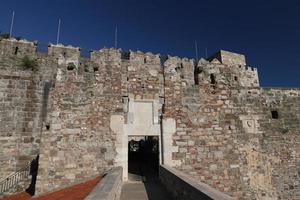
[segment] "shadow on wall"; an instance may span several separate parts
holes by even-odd
[[[32,196],[35,194],[35,188],[36,182],[38,171],[39,156],[38,154],[36,158],[32,160],[30,167],[30,174],[32,177],[31,182],[29,186],[25,191]]]
[[[172,196],[171,195],[160,182],[157,176],[151,180],[145,181],[144,184],[147,194],[148,200],[173,200]]]

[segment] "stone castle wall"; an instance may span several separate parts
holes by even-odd
[[[52,54],[60,59],[55,82],[55,86],[51,92],[51,110],[48,114],[50,127],[49,131],[43,132],[43,137],[41,143],[41,149],[40,166],[36,192],[41,193],[62,187],[62,186],[84,181],[100,174],[114,166],[114,161],[116,154],[115,143],[116,137],[109,127],[110,123],[110,116],[116,112],[121,112],[122,108],[122,97],[120,91],[122,87],[121,82],[121,54],[116,50],[105,50],[97,52],[93,52],[92,61],[79,58],[79,49],[54,46],[50,47]]]
[[[194,60],[169,56],[164,60],[156,54],[131,51],[127,53],[116,49],[105,49],[91,52],[90,58],[80,58],[80,48],[58,45],[49,45],[47,54],[36,53],[37,45],[26,41],[19,41],[2,40],[0,44],[1,60],[0,58],[2,102],[1,123],[6,119],[7,129],[2,128],[0,140],[3,144],[0,148],[0,162],[4,167],[0,177],[4,177],[18,169],[17,164],[21,160],[28,161],[38,153],[40,157],[37,193],[46,192],[85,180],[98,175],[114,166],[124,165],[124,142],[128,139],[120,137],[124,130],[130,136],[130,130],[143,131],[134,125],[136,118],[132,108],[134,102],[151,102],[153,124],[149,130],[159,132],[162,125],[162,163],[172,166],[194,178],[230,195],[243,199],[285,199],[299,196],[299,128],[300,89],[288,89],[260,88],[257,69],[248,67],[243,55],[222,51],[207,61],[202,58],[196,65]],[[40,67],[38,72],[17,68],[25,54],[37,60]],[[279,119],[272,119],[271,111],[277,111]],[[17,128],[22,121],[27,121],[22,128]],[[18,150],[17,145],[31,150]],[[15,102],[19,102],[21,106],[15,108]],[[29,117],[22,118],[26,110]],[[6,104],[11,105],[6,110]],[[28,157],[18,157],[24,154]]]
[[[260,199],[295,198],[299,193],[299,187],[297,170],[299,170],[299,123],[300,117],[297,111],[299,107],[299,89],[288,90],[278,89],[263,89],[258,87],[256,80],[248,82],[249,87],[244,87],[233,78],[236,74],[232,66],[225,66],[217,62],[213,63],[200,62],[197,66],[201,68],[199,75],[199,86],[188,86],[181,80],[175,80],[176,74],[166,74],[166,100],[164,117],[176,119],[176,131],[172,137],[172,160],[171,165],[195,178],[231,195],[238,198],[247,199],[255,198]],[[277,111],[280,119],[272,119],[271,111]],[[211,83],[210,74],[214,74],[215,83]],[[252,74],[258,70],[250,70]],[[247,73],[248,69],[243,68]]]
[[[43,121],[45,120],[45,116],[47,105],[47,101],[52,78],[52,68],[55,68],[55,62],[46,57],[37,57],[35,44],[30,42],[22,41],[16,41],[12,42],[7,40],[2,40],[0,43],[0,100],[1,109],[0,116],[1,131],[0,144],[0,164],[1,168],[0,173],[0,179],[5,178],[11,174],[27,165],[28,162],[35,158],[38,154]],[[21,59],[25,55],[34,58],[39,65],[40,71],[34,74],[31,70],[25,70]]]

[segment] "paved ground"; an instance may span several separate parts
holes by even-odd
[[[121,200],[172,200],[167,192],[164,188],[160,183],[158,179],[158,176],[157,171],[150,167],[146,164],[144,165],[139,163],[135,163],[136,166],[135,169],[140,169],[140,171],[136,174],[129,174],[129,181],[124,183],[122,189],[121,196]]]
[[[122,188],[121,199],[122,200],[172,200],[162,186],[158,183],[152,182],[153,183],[133,182],[125,182]]]

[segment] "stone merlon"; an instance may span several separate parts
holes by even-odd
[[[246,60],[244,55],[227,51],[223,50],[220,50],[212,56],[207,59],[210,61],[216,59],[223,64],[231,66],[232,65],[240,65],[245,66],[246,64]]]

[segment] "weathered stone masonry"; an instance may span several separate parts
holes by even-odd
[[[299,198],[299,192],[299,146],[299,115],[296,111],[299,107],[299,90],[293,89],[265,89],[259,88],[256,69],[246,68],[239,63],[235,66],[231,65],[227,66],[215,60],[209,63],[203,60],[199,64],[200,87],[196,86],[188,87],[184,81],[178,80],[177,86],[170,82],[169,97],[170,101],[166,101],[166,110],[165,117],[176,118],[176,132],[173,136],[173,166],[189,174],[193,177],[231,195],[242,198],[272,199],[281,198]],[[272,119],[270,111],[277,111],[280,115],[279,119]],[[215,78],[215,83],[211,84],[211,73]],[[171,75],[170,80],[176,75],[175,71]],[[242,79],[244,83],[239,83]]]
[[[41,54],[36,51],[37,44],[25,41],[0,40],[0,86],[1,110],[0,115],[1,131],[0,161],[1,165],[0,178],[4,178],[24,165],[38,154],[40,155],[37,193],[49,191],[89,179],[100,174],[114,166],[122,165],[126,180],[127,146],[128,135],[159,135],[161,142],[161,163],[174,167],[195,179],[240,199],[300,199],[300,147],[299,143],[300,119],[300,89],[261,88],[259,84],[257,68],[247,67],[244,55],[221,51],[207,60],[201,59],[196,65],[194,60],[169,56],[164,61],[160,56],[151,53],[133,52],[125,53],[117,49],[103,49],[99,51],[92,51],[89,59],[80,57],[80,48],[58,45],[49,45],[48,54]],[[40,69],[36,72],[21,69],[20,64],[24,54],[36,60]]]

